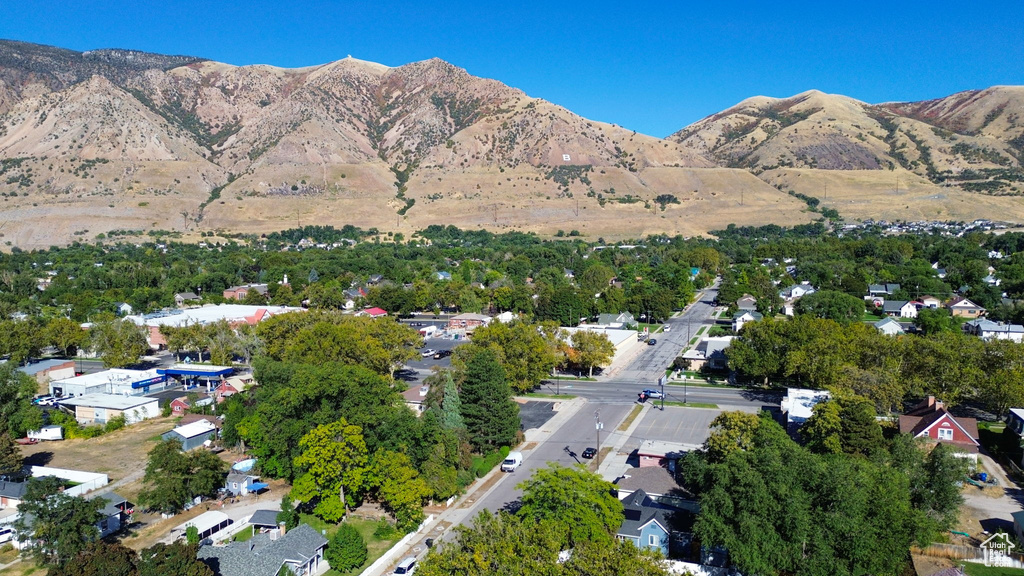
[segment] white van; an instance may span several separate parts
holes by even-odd
[[[502,463],[500,469],[504,472],[512,472],[522,464],[523,456],[521,452],[510,452],[506,459]]]
[[[416,557],[407,557],[400,562],[396,567],[393,574],[398,575],[411,575],[414,573],[416,566]]]

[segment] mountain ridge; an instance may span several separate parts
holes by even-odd
[[[927,166],[907,143],[923,142],[928,129],[949,130],[909,117],[917,115],[947,126],[977,127],[978,136],[959,135],[961,165],[985,170],[1012,156],[1011,171],[1019,166],[1013,143],[999,138],[1013,127],[1018,93],[993,92],[956,102],[872,104],[812,90],[784,99],[753,97],[663,139],[585,118],[496,80],[474,77],[462,68],[436,58],[390,67],[350,57],[294,70],[261,64],[237,66],[189,56],[170,57],[126,50],[76,51],[0,40],[0,233],[18,246],[47,245],[111,232],[169,230],[189,235],[223,232],[269,232],[305,221],[373,227],[407,234],[432,224],[528,230],[549,234],[566,227],[593,236],[632,237],[642,233],[702,234],[729,224],[802,223],[820,217],[796,192],[819,195],[801,183],[819,178],[846,179],[856,175],[866,188],[881,186],[880,174],[857,175],[887,169],[897,173],[913,196],[896,200],[922,216],[1015,215],[1021,210],[1003,199],[970,191],[970,208],[959,197],[933,198],[947,154],[938,148]],[[841,208],[842,215],[891,211],[893,203],[880,191],[876,202]],[[801,170],[817,171],[814,179],[802,176]]]

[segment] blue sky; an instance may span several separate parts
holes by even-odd
[[[494,78],[592,119],[614,123],[654,136],[664,136],[753,95],[788,96],[813,88],[873,102],[928,99],[998,84],[1024,84],[1024,10],[1019,1],[993,1],[972,10],[970,2],[685,2],[621,1],[561,2],[526,0],[507,2],[452,0],[445,2],[395,2],[387,0],[269,2],[260,0],[66,1],[13,0],[5,3],[0,22],[0,37],[82,50],[111,47],[200,56],[237,65],[261,63],[290,67],[318,64],[349,56],[395,66],[436,56],[466,69],[473,75]]]

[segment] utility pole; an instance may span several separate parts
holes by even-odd
[[[597,465],[598,469],[600,466],[601,455],[600,432],[603,427],[603,424],[600,419],[600,411],[599,409],[595,411],[595,423],[597,442],[597,453],[596,455]]]

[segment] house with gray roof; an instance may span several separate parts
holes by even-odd
[[[963,324],[962,329],[965,334],[973,335],[985,340],[1010,340],[1017,343],[1024,341],[1024,326],[1015,324],[1005,324],[1001,322],[995,322],[981,318],[976,318]]]
[[[913,302],[901,300],[886,300],[882,306],[883,313],[891,317],[908,318],[917,318],[918,308]]]
[[[244,542],[233,542],[225,546],[202,546],[196,556],[209,566],[219,576],[275,576],[286,567],[290,574],[301,576],[317,573],[326,562],[322,556],[328,542],[326,538],[308,525],[304,524],[282,534],[278,531],[256,535]]]
[[[738,333],[744,325],[750,322],[762,320],[764,316],[760,313],[755,311],[742,311],[736,313],[733,318],[733,330]]]
[[[663,557],[668,557],[671,532],[668,515],[673,510],[659,504],[648,495],[642,489],[638,489],[622,500],[624,519],[616,534],[617,538],[630,541],[639,548],[660,551]]]
[[[888,283],[884,284],[869,284],[868,289],[868,297],[879,297],[883,298],[887,296],[893,296],[900,288],[900,284],[896,283]]]
[[[0,509],[9,508],[16,508],[21,502],[27,487],[27,482],[20,482],[0,481]]]
[[[886,335],[893,336],[903,334],[906,332],[905,331],[900,323],[890,317],[888,317],[874,323],[873,326],[880,332]]]

